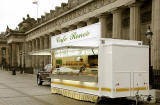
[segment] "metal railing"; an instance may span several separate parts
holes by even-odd
[[[154,70],[150,71],[150,73],[151,79],[150,77],[151,81],[151,84],[153,89],[160,89],[160,70]]]

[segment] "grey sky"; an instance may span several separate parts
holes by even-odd
[[[8,24],[9,28],[14,29],[17,27],[18,23],[20,23],[21,22],[23,17],[26,17],[27,14],[31,15],[29,16],[35,18],[37,17],[37,5],[33,4],[32,2],[36,1],[34,0],[1,0],[0,7],[0,32],[6,31],[5,30]],[[38,11],[39,9],[38,15],[39,13],[38,17],[41,17],[39,16],[44,15],[45,12],[49,12],[51,9],[55,9],[55,6],[60,6],[62,2],[68,2],[68,0],[39,0],[39,7]]]

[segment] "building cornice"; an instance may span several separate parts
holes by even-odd
[[[70,13],[79,8],[86,5],[91,2],[96,1],[94,0],[89,0],[85,2],[79,5],[78,5],[75,7],[67,11],[52,19],[47,21],[46,22],[39,25],[34,28],[33,28],[25,33],[26,34],[27,34],[45,25],[52,22],[57,19],[69,13]]]

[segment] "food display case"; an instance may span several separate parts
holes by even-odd
[[[96,95],[90,95],[93,94],[94,90],[98,90],[98,55],[94,55],[98,53],[98,49],[96,48],[94,48],[94,54],[93,53],[93,48],[82,48],[79,47],[75,48],[79,50],[82,52],[88,50],[88,51],[90,50],[92,52],[86,52],[90,55],[80,55],[82,56],[77,55],[73,56],[57,57],[58,56],[56,52],[56,51],[54,51],[55,59],[52,61],[57,63],[55,65],[56,68],[54,69],[52,74],[53,74],[51,78],[52,78],[52,83],[51,85],[52,89],[52,93],[57,93],[62,94],[69,97],[81,100],[94,101],[96,101],[98,94]],[[73,51],[74,48],[63,47],[63,48],[63,52],[65,48],[67,51],[68,52]],[[88,93],[87,95],[79,92],[83,91],[82,90],[87,92]],[[73,91],[70,91],[71,90]],[[96,94],[96,91],[95,92]]]

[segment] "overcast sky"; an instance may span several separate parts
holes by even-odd
[[[23,17],[26,17],[27,13],[28,15],[29,13],[30,17],[37,18],[37,5],[36,5],[32,3],[36,0],[1,0],[0,7],[0,32],[4,32],[6,29],[7,25],[10,27],[8,28],[15,29],[20,22],[21,22]],[[45,12],[49,12],[51,9],[55,9],[55,6],[60,6],[62,2],[68,3],[67,2],[69,1],[67,0],[37,0],[39,1],[38,16],[39,17],[41,17],[42,14],[43,16]]]

